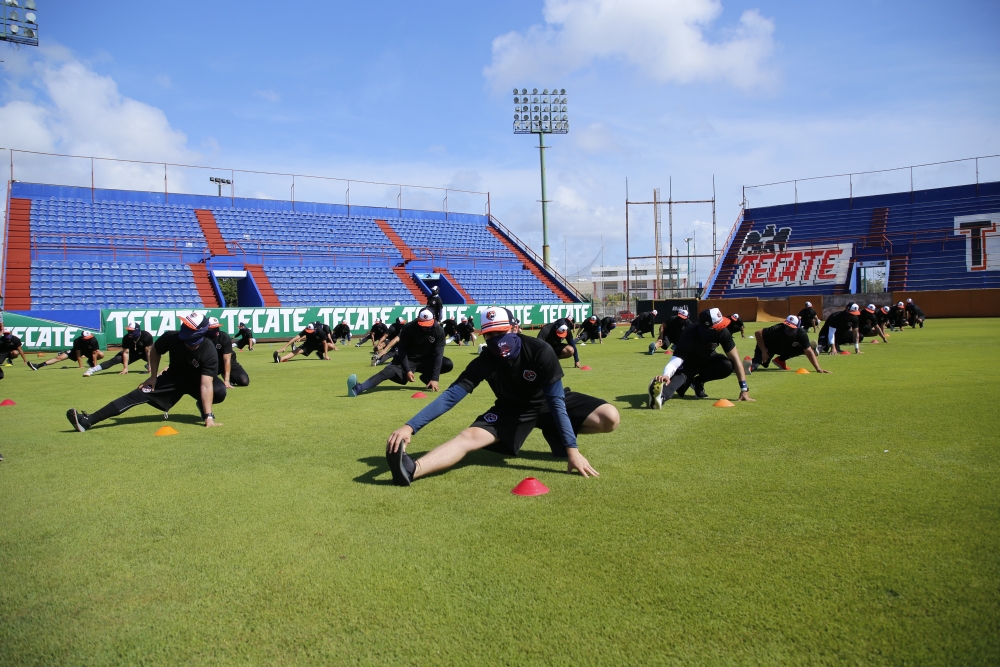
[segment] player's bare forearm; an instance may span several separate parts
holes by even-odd
[[[738,378],[740,382],[745,382],[746,378],[742,363],[737,348],[733,347],[727,354],[733,365]]]

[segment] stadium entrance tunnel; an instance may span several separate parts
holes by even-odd
[[[223,307],[232,307],[237,305],[245,307],[261,307],[265,306],[264,300],[254,281],[252,274],[244,268],[213,268],[209,271],[214,289]],[[220,281],[227,279],[235,279],[237,303],[228,303],[224,295]]]
[[[418,273],[416,272],[411,275],[415,281],[424,293],[429,295],[433,287],[439,287],[439,295],[443,302],[447,304],[466,304],[467,300],[446,277],[441,273]]]

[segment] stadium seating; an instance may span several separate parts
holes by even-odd
[[[544,285],[529,271],[523,269],[503,270],[492,270],[451,268],[450,273],[477,303],[495,303],[552,302],[553,292]]]
[[[392,227],[407,245],[419,253],[426,249],[439,256],[451,255],[478,258],[492,257],[506,259],[512,259],[516,256],[505,247],[489,232],[484,224],[453,221],[433,221],[403,218],[389,220]]]
[[[390,267],[280,266],[266,266],[265,271],[272,286],[283,306],[311,306],[319,304],[340,305],[363,305],[372,303],[375,293],[380,303],[413,303],[413,297]]]
[[[169,308],[202,307],[190,268],[183,264],[49,261],[32,261],[31,270],[31,308],[37,310],[80,310],[101,308],[164,307]]]
[[[374,218],[352,217],[318,213],[237,208],[225,208],[213,207],[211,209],[223,238],[228,242],[236,242],[245,252],[282,253],[326,253],[371,254],[375,251],[397,259],[401,256],[392,246],[390,241],[374,222]]]

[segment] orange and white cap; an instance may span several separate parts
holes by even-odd
[[[856,303],[851,303],[848,307],[848,312],[853,315],[860,315],[860,306]]]
[[[799,318],[795,315],[788,315],[783,322],[784,325],[793,329],[797,329],[799,326]]]
[[[740,319],[738,313],[734,313],[731,317],[730,319],[736,321],[737,321]]]
[[[806,301],[805,303],[805,307],[811,308],[812,307],[812,303],[810,301]]]
[[[703,311],[699,315],[699,322],[703,325],[707,326],[715,330],[720,330],[726,328],[730,322],[729,318],[725,317],[718,308],[713,308]]]
[[[901,301],[896,304],[897,309],[898,308],[903,308],[904,306],[903,302]]]
[[[88,339],[93,338],[93,334],[89,331],[86,330],[82,331],[82,336],[84,339]]]
[[[881,310],[884,314],[888,314],[890,311],[890,310],[889,306],[883,306],[882,305]]]
[[[868,304],[866,307],[866,311],[870,312],[871,313],[875,313],[876,311],[876,306],[873,304]]]
[[[214,317],[210,317],[209,320],[209,328],[212,329],[216,329],[221,327],[220,323],[218,319]]]
[[[435,317],[433,311],[426,309],[422,309],[418,314],[416,320],[419,326],[424,327],[432,327],[435,323]]]
[[[560,324],[556,329],[556,333],[558,337],[563,338],[567,337],[569,331],[569,327],[565,324]]]
[[[510,331],[511,327],[508,315],[506,309],[498,307],[489,307],[481,314],[481,330],[483,333],[496,332],[501,332],[505,333]]]

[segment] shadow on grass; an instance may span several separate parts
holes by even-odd
[[[476,465],[534,472],[551,473],[556,471],[551,468],[510,463],[507,459],[559,461],[563,461],[543,452],[530,452],[522,451],[518,457],[510,457],[492,452],[482,450],[469,453],[461,462],[451,468],[428,475],[428,479],[451,471],[472,465]],[[389,486],[393,484],[391,479],[375,479],[390,472],[384,455],[364,457],[357,460],[362,463],[371,466],[370,470],[354,478],[354,482],[373,485]],[[427,452],[423,452],[413,458],[418,458]]]
[[[617,396],[615,400],[629,404],[630,409],[648,409],[648,394],[635,394],[633,395],[629,395]]]

